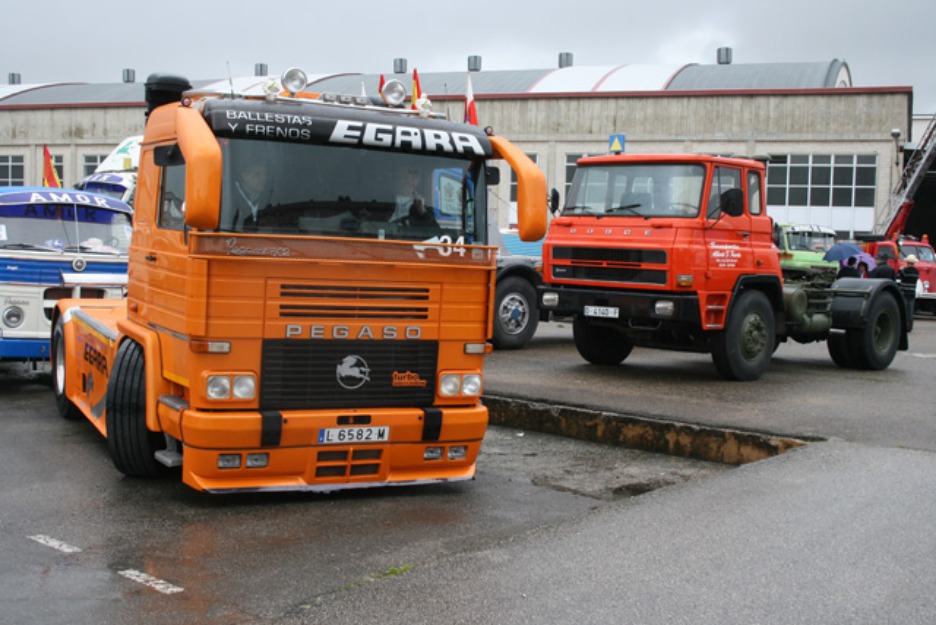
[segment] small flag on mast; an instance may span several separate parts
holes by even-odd
[[[62,188],[61,180],[55,167],[50,153],[48,147],[44,143],[43,150],[43,167],[42,186]]]
[[[473,93],[470,72],[467,77],[465,96],[465,109],[464,122],[473,125],[478,125],[478,121],[476,107]]]
[[[419,82],[418,73],[415,67],[413,73],[413,78],[411,100],[411,109],[418,110],[417,101],[422,94],[421,88]]]

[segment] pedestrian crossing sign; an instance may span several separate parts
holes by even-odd
[[[616,134],[610,135],[609,142],[609,151],[613,153],[620,153],[624,151],[625,141],[625,134]]]

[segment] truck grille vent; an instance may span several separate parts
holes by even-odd
[[[328,340],[266,339],[263,343],[260,401],[261,410],[321,409],[363,407],[425,407],[434,404],[438,342],[421,340]]]
[[[569,247],[554,247],[552,251],[552,279],[567,280],[665,285],[668,277],[666,269],[667,255],[666,250],[647,249],[597,248]],[[646,267],[646,265],[661,265],[661,268]]]
[[[601,248],[583,247],[553,247],[552,252],[552,259],[558,260],[618,263],[638,263],[665,264],[667,260],[666,250],[644,249]]]
[[[429,304],[431,297],[429,289],[419,287],[339,286],[296,284],[282,284],[280,289],[279,314],[281,318],[298,318],[315,319],[319,318],[368,319],[424,320],[429,318]]]

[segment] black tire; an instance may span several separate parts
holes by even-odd
[[[538,325],[539,317],[536,290],[530,282],[519,276],[509,276],[497,283],[495,293],[495,304],[492,342],[495,348],[507,350],[521,348],[534,336]]]
[[[712,342],[712,358],[718,372],[724,379],[743,381],[755,380],[761,377],[768,367],[773,352],[776,339],[774,312],[767,297],[762,291],[748,290],[740,293],[732,304],[725,329],[714,334]]]
[[[53,332],[51,344],[51,364],[52,384],[57,408],[60,415],[67,420],[77,420],[83,416],[81,412],[68,397],[66,393],[66,361],[64,329],[64,323],[60,317],[56,322]]]
[[[575,345],[580,355],[587,361],[593,364],[611,366],[619,364],[627,358],[633,349],[633,343],[624,335],[606,326],[603,327],[594,323],[588,318],[578,315],[573,322],[573,336]]]
[[[158,477],[166,474],[167,468],[155,460],[155,453],[166,447],[164,434],[148,431],[145,421],[146,410],[145,365],[143,349],[139,344],[131,340],[125,340],[120,346],[112,369],[107,391],[106,408],[106,426],[109,451],[116,468],[127,476],[136,477]]]
[[[899,306],[892,293],[882,291],[877,294],[870,304],[866,325],[862,328],[848,330],[846,335],[858,367],[867,370],[881,370],[887,368],[893,360],[899,347],[901,331],[901,320]]]
[[[846,333],[834,333],[829,335],[827,342],[827,349],[834,363],[838,366],[843,368],[852,369],[858,368],[857,360],[852,352],[851,344]]]

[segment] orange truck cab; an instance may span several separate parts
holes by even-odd
[[[552,220],[543,247],[543,286],[539,288],[541,308],[556,315],[574,315],[573,337],[581,357],[594,364],[617,365],[637,346],[710,353],[720,375],[733,380],[757,380],[766,370],[777,343],[792,339],[799,342],[827,340],[833,361],[849,368],[878,369],[888,367],[898,349],[906,349],[909,328],[904,300],[893,281],[841,279],[835,282],[785,279],[779,252],[772,239],[773,224],[765,209],[764,164],[753,160],[690,154],[617,154],[580,159],[564,206]]]
[[[482,401],[484,355],[490,351],[496,251],[487,241],[487,185],[497,177],[491,159],[505,159],[519,177],[521,236],[533,240],[545,233],[547,192],[541,171],[511,143],[478,128],[401,108],[399,81],[388,82],[388,105],[363,97],[304,97],[302,72],[290,71],[263,96],[195,92],[181,76],[152,75],[146,84],[150,110],[141,146],[126,301],[62,300],[53,312],[52,357],[56,401],[64,418],[87,418],[105,437],[116,468],[130,476],[158,476],[180,467],[182,482],[208,492],[319,491],[472,479],[489,415]],[[446,220],[425,218],[444,202]]]

